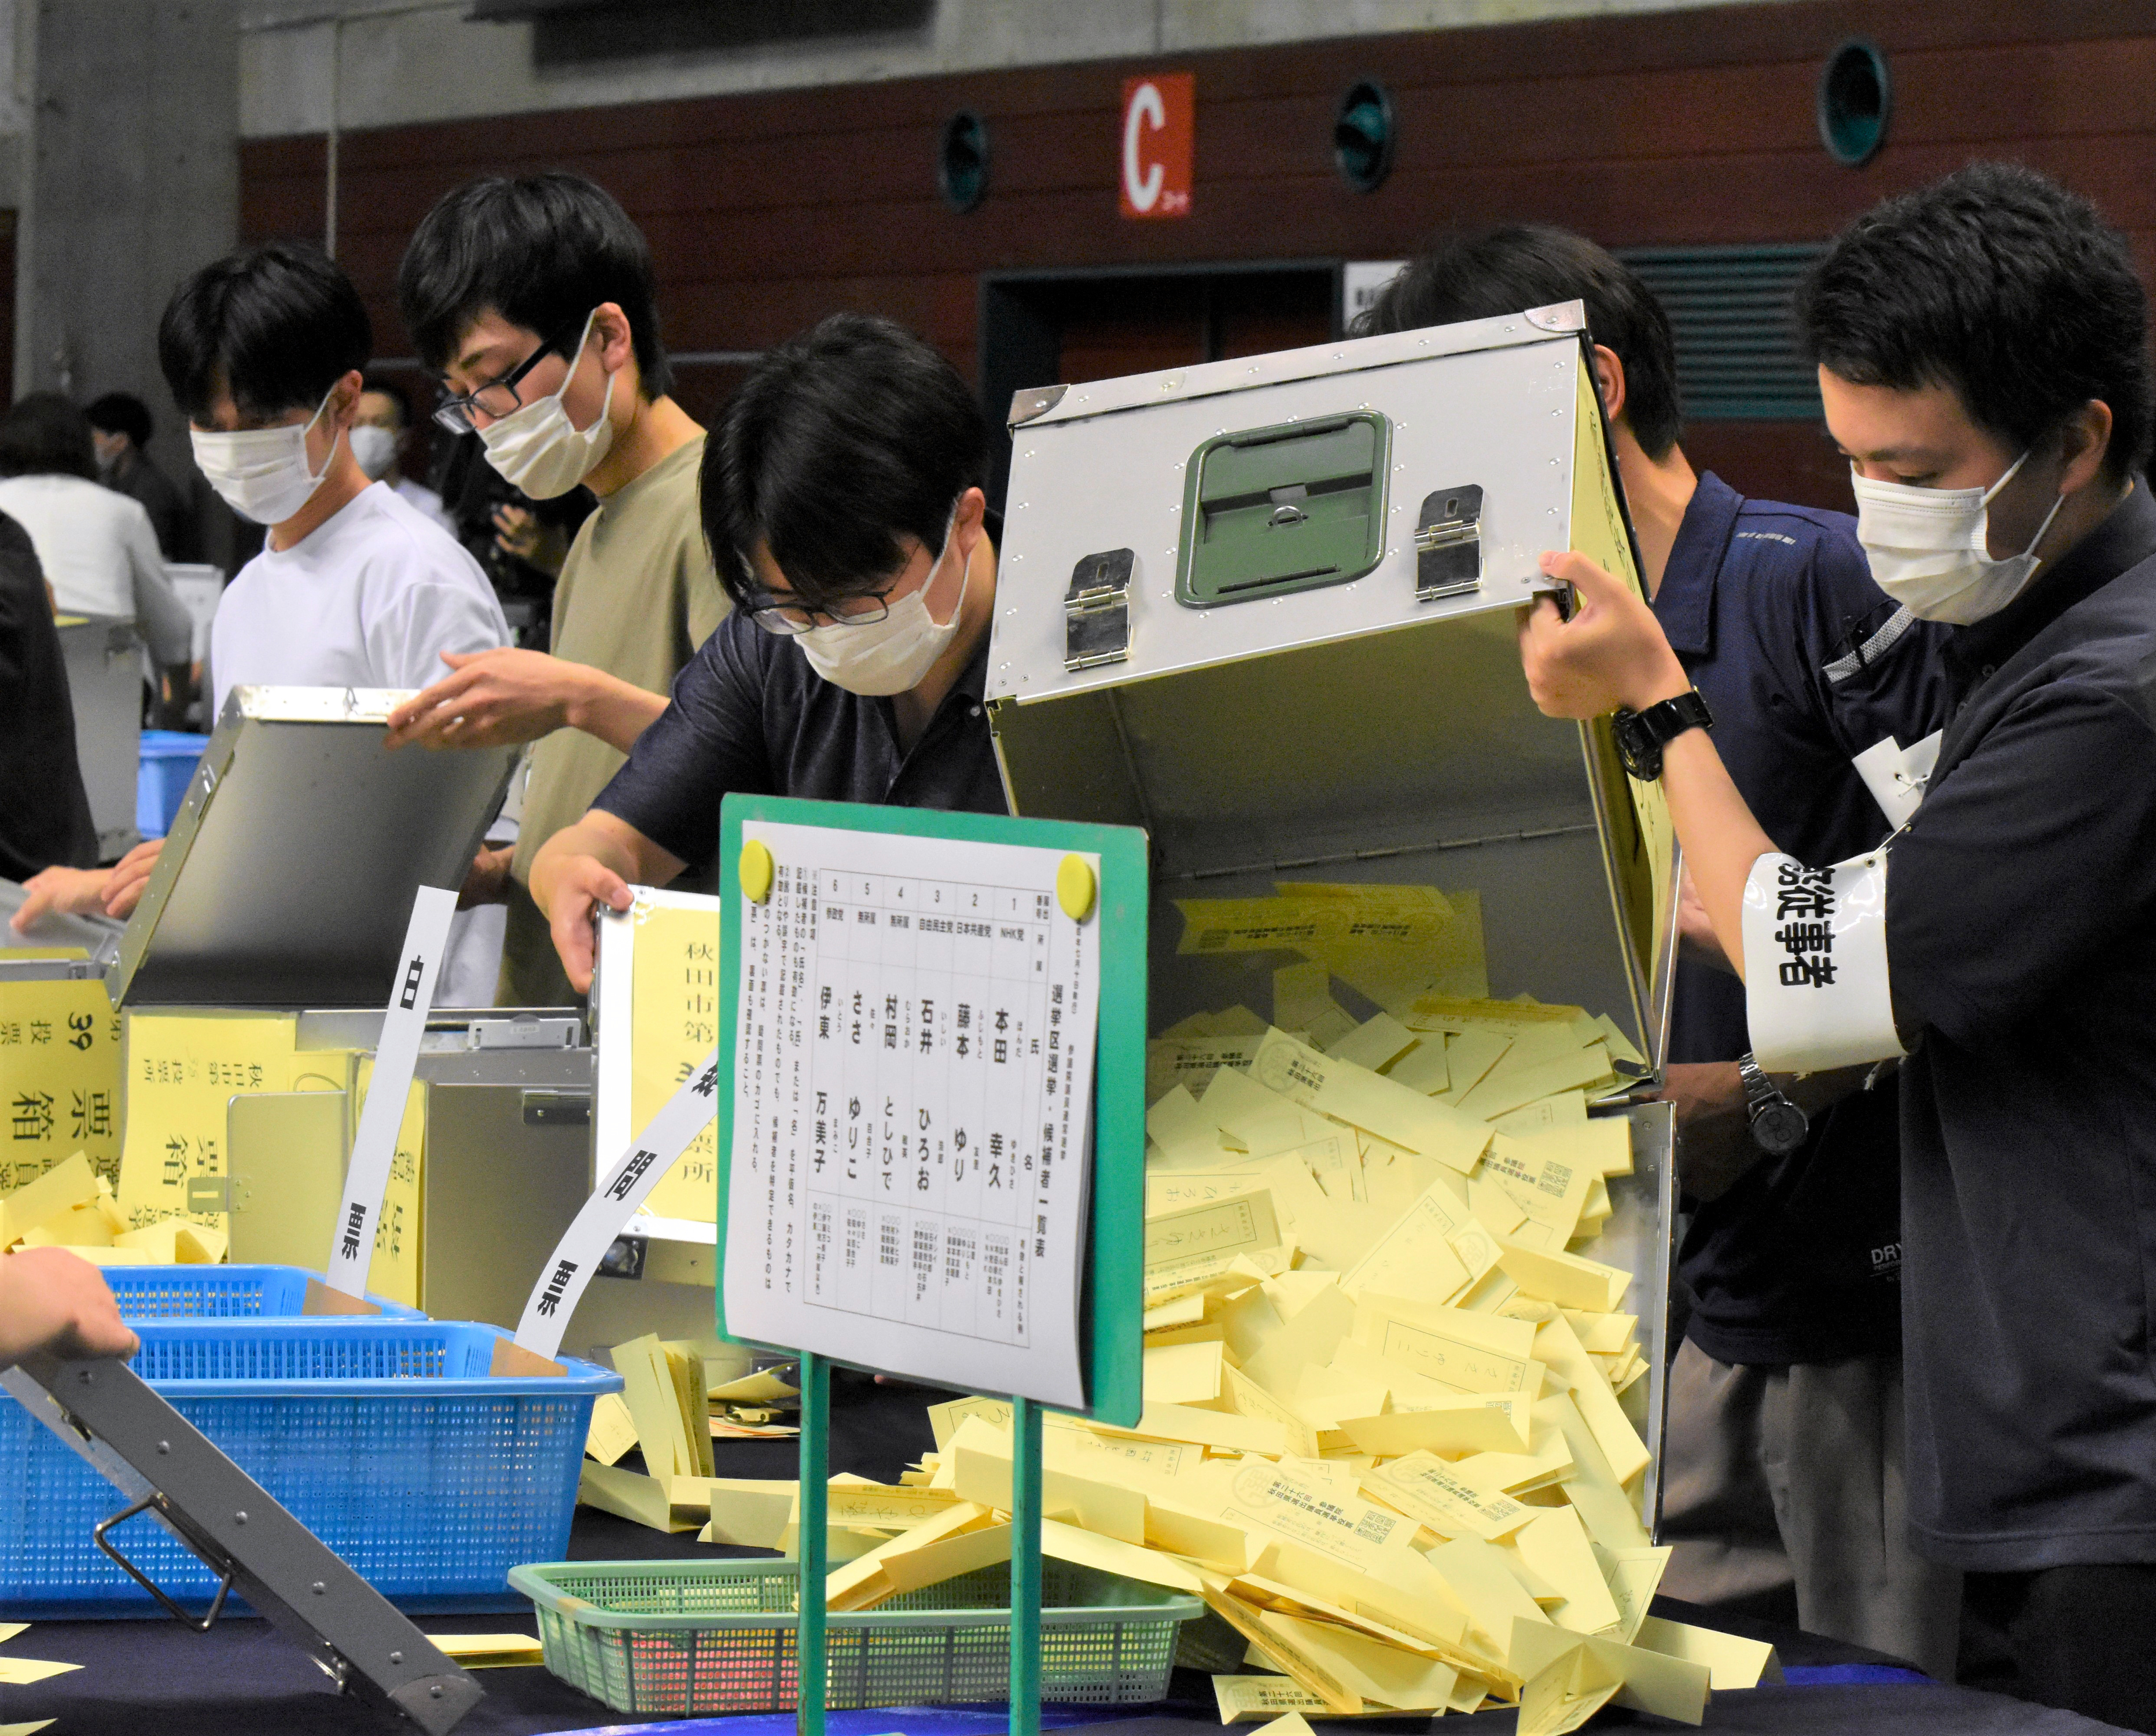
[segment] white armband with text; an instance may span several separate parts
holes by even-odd
[[[1828,868],[1810,869],[1789,856],[1771,853],[1757,859],[1747,880],[1742,919],[1748,1019],[1753,1051],[1761,1067],[1770,1072],[1809,1073],[1893,1058],[1906,1053],[1896,1032],[1889,984],[1886,933],[1887,854],[1883,850]]]

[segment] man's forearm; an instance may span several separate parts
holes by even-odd
[[[573,665],[578,672],[565,711],[569,726],[603,741],[623,753],[629,752],[640,735],[666,708],[668,700],[604,671],[588,665]]]
[[[1740,978],[1743,976],[1743,911],[1745,885],[1756,860],[1775,849],[1730,778],[1707,732],[1694,728],[1671,742],[1665,749],[1662,779],[1671,816],[1693,883],[1721,948]]]

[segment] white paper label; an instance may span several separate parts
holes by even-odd
[[[742,837],[766,845],[777,867],[769,901],[742,904],[737,1002],[721,1009],[737,1031],[723,1289],[727,1332],[752,1341],[812,1351],[908,1377],[1073,1406],[1084,1404],[1080,1306],[1089,1199],[1100,923],[1065,910],[1057,891],[1062,850],[751,822]]]
[[[1764,854],[1753,865],[1745,888],[1743,929],[1748,1018],[1755,1055],[1767,1071],[1806,1073],[1888,1059],[1906,1053],[1894,1029],[1886,938],[1887,856],[1883,850],[1828,868],[1811,869],[1784,855]]]
[[[1906,824],[1919,806],[1938,755],[1943,732],[1938,732],[1905,749],[1892,736],[1887,737],[1851,762],[1891,824],[1897,830]]]
[[[457,901],[456,891],[424,885],[418,889],[376,1052],[372,1081],[361,1114],[327,1263],[329,1287],[356,1297],[365,1294],[383,1194],[390,1174],[423,1035],[431,1009]]]
[[[715,1047],[610,1167],[546,1263],[521,1318],[515,1341],[521,1348],[552,1358],[579,1299],[598,1270],[609,1246],[660,1178],[711,1121],[716,1111],[717,1050]]]

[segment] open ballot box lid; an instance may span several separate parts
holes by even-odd
[[[232,691],[109,973],[107,985],[116,1005],[194,1005],[292,1009],[383,1006],[389,999],[414,895],[421,885],[460,887],[516,764],[517,748],[386,752],[382,743],[388,711],[408,695],[395,690],[243,686]]]
[[[1448,984],[1447,993],[1573,1004],[1613,1020],[1654,1076],[1661,1069],[1675,953],[1675,846],[1658,788],[1625,778],[1605,719],[1584,726],[1542,716],[1529,696],[1517,645],[1517,612],[1554,588],[1537,566],[1543,550],[1573,548],[1637,584],[1637,558],[1589,362],[1583,311],[1577,302],[1507,316],[1019,394],[987,696],[998,756],[1014,814],[1143,826],[1152,847],[1149,1033],[1239,1004],[1265,1012],[1289,949],[1187,953],[1178,899],[1272,898],[1285,882],[1435,886],[1481,932],[1480,980]],[[1627,1265],[1652,1379],[1640,1382],[1644,1439],[1659,1447],[1673,1185],[1668,1108],[1660,1104],[1602,1110],[1634,1118],[1635,1174],[1609,1180],[1613,1213],[1594,1257]],[[1651,1471],[1642,1498],[1651,1525],[1658,1498]]]

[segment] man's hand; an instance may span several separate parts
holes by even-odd
[[[1717,1063],[1669,1064],[1664,1068],[1666,1084],[1660,1098],[1676,1105],[1676,1156],[1680,1190],[1702,1203],[1720,1197],[1764,1153],[1751,1138],[1748,1103],[1736,1061]]]
[[[626,912],[634,903],[630,885],[665,886],[682,874],[687,865],[613,814],[597,808],[547,840],[533,859],[528,873],[531,896],[549,922],[551,935],[566,973],[578,993],[588,993],[593,970],[593,913],[599,907]]]
[[[542,521],[529,509],[506,503],[496,508],[492,516],[497,547],[507,554],[551,575],[557,576],[565,562],[569,542],[562,528]]]
[[[552,940],[572,985],[580,994],[589,994],[594,968],[593,912],[602,904],[618,913],[629,911],[634,901],[628,884],[613,870],[588,855],[556,858],[547,885],[547,913]]]
[[[126,919],[138,905],[157,862],[166,840],[154,838],[136,845],[110,871],[103,900],[104,913],[116,919]]]
[[[97,1267],[64,1249],[51,1247],[25,1250],[0,1257],[0,1368],[14,1364],[25,1354],[44,1350],[64,1358],[131,1357],[139,1348],[138,1338],[122,1319],[114,1297]]]
[[[432,748],[485,747],[536,741],[568,724],[587,672],[583,666],[537,651],[502,649],[473,654],[442,653],[443,660],[454,672],[395,708],[390,714],[387,746],[392,749],[415,743]]]
[[[457,908],[462,910],[506,901],[511,864],[516,850],[513,844],[494,849],[482,847],[475,856],[459,895]]]
[[[10,927],[18,934],[28,934],[38,922],[49,915],[103,914],[105,889],[115,871],[109,869],[81,870],[62,865],[47,867],[23,883],[27,897],[10,918]]]
[[[1583,719],[1603,716],[1621,706],[1636,711],[1689,691],[1691,684],[1647,603],[1629,587],[1578,553],[1552,551],[1540,557],[1543,573],[1573,586],[1578,604],[1570,620],[1562,619],[1554,598],[1538,598],[1521,622],[1519,637],[1530,691],[1538,707],[1548,716]]]

